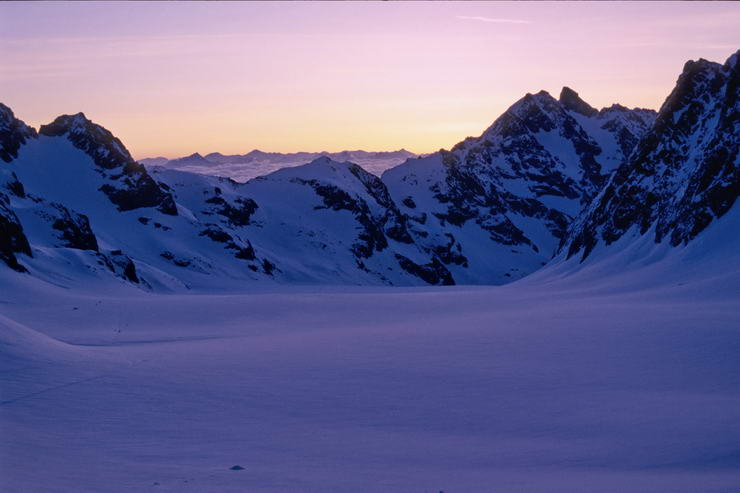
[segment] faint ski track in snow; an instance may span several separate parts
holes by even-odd
[[[88,382],[105,378],[111,376],[108,374],[106,374],[66,383],[61,385],[56,386],[47,388],[40,391],[35,392],[20,396],[16,398],[8,400],[0,401],[0,406],[4,406],[18,402],[26,399],[35,397],[45,393],[71,386],[81,384]]]

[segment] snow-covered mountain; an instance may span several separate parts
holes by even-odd
[[[671,246],[690,243],[712,225],[712,238],[737,239],[734,204],[740,192],[737,54],[721,65],[703,60],[689,63],[659,113],[615,105],[597,111],[566,86],[557,100],[544,91],[524,96],[478,137],[466,139],[449,150],[411,159],[377,177],[354,163],[323,156],[241,183],[229,178],[182,171],[198,163],[231,162],[235,157],[194,154],[172,165],[147,167],[134,161],[121,141],[82,114],[62,116],[37,131],[17,119],[9,108],[0,105],[0,259],[8,268],[66,286],[115,280],[154,290],[215,289],[252,282],[409,285],[426,284],[501,284],[519,279],[550,263],[565,272],[600,247],[604,258],[640,239],[640,253],[656,242]]]
[[[161,255],[174,248],[202,253],[202,262],[225,277],[238,270],[240,264],[235,256],[250,257],[248,244],[236,238],[229,242],[231,256],[213,248],[213,242],[205,232],[209,228],[189,220],[166,186],[156,182],[142,165],[135,162],[120,141],[102,127],[91,122],[81,114],[60,117],[29,138],[18,148],[17,157],[3,164],[0,197],[3,203],[3,228],[12,232],[9,241],[3,240],[3,260],[18,271],[29,270],[33,275],[57,284],[96,278],[106,280],[115,275],[124,281],[160,289],[184,287],[190,280],[172,267],[172,261]],[[2,138],[17,141],[23,127],[7,107],[3,107],[4,127],[14,129],[14,134]],[[240,261],[258,263],[257,256]]]
[[[453,279],[439,261],[414,243],[399,212],[379,178],[350,163],[338,163],[323,156],[304,166],[285,169],[243,185],[233,180],[159,168],[151,173],[134,161],[119,139],[81,114],[60,117],[37,133],[15,118],[9,108],[2,107],[4,159],[0,197],[0,258],[10,267],[55,282],[87,278],[107,279],[113,276],[154,289],[177,289],[220,285],[261,279],[282,282],[324,282],[358,284],[451,284]]]
[[[569,235],[563,239],[560,249],[566,257],[576,256],[581,260],[587,259],[597,247],[607,252],[626,248],[628,244],[647,236],[653,244],[666,243],[671,246],[687,245],[711,225],[718,223],[725,229],[724,241],[736,243],[739,238],[736,221],[723,219],[733,208],[737,209],[736,200],[740,193],[740,107],[738,103],[738,79],[737,52],[722,65],[701,59],[687,63],[675,87],[662,106],[654,125],[637,146],[630,158],[619,167],[581,217],[575,222]],[[607,248],[614,243],[621,245],[618,249]]]
[[[269,273],[281,281],[362,284],[390,283],[395,284],[452,284],[452,277],[436,258],[416,245],[407,230],[405,217],[400,214],[380,179],[349,162],[339,163],[324,156],[302,166],[286,168],[242,184],[229,179],[157,168],[151,172],[172,191],[178,203],[199,223],[216,225],[223,230],[234,231],[250,240],[257,250],[265,255],[271,266]]]
[[[172,169],[210,175],[226,177],[241,182],[276,171],[281,168],[298,166],[312,161],[323,156],[339,162],[351,162],[360,165],[369,173],[379,176],[387,169],[391,168],[416,155],[404,149],[396,151],[380,152],[371,152],[360,150],[335,152],[337,153],[323,152],[316,153],[308,152],[286,153],[265,152],[258,150],[254,150],[242,155],[226,155],[216,152],[203,156],[197,153],[185,157],[169,160],[163,157],[145,158],[138,161],[149,167],[156,166],[162,166]]]
[[[597,111],[578,97],[577,93],[566,87],[557,101],[545,91],[527,95],[511,107],[479,137],[466,139],[447,151],[441,151],[420,159],[412,159],[384,173],[382,178],[402,212],[409,217],[410,232],[421,245],[437,254],[458,283],[503,283],[523,277],[544,265],[551,257],[572,221],[597,193],[610,173],[631,153],[636,143],[653,123],[656,114],[652,110],[628,109],[617,105]]]

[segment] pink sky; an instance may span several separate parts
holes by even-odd
[[[700,57],[722,62],[740,46],[740,3],[724,2],[545,3],[303,2],[293,3],[259,2],[5,3],[0,3],[0,101],[10,106],[21,119],[34,126],[51,121],[56,115],[81,111],[119,136],[137,158],[159,155],[173,157],[197,152],[244,153],[254,148],[281,152],[356,149],[391,150],[403,147],[419,153],[449,147],[469,135],[477,135],[524,93],[544,89],[557,96],[563,84],[571,87],[596,108],[618,102],[625,105],[658,108],[673,86],[686,60]]]

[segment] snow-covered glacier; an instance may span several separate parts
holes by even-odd
[[[36,131],[0,104],[0,488],[12,492],[96,491],[309,492],[465,491],[724,492],[737,490],[740,431],[740,247],[740,137],[737,54],[722,64],[701,60],[688,63],[659,112],[616,105],[597,111],[567,87],[557,99],[544,92],[524,96],[479,137],[466,139],[451,150],[412,158],[378,176],[355,163],[324,156],[241,183],[232,179],[137,163],[120,140],[82,114],[62,116]]]

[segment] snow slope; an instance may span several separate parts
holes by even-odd
[[[381,181],[356,165],[319,158],[309,164],[280,171],[243,185],[229,179],[156,168],[150,172],[134,161],[119,139],[81,115],[63,116],[30,135],[7,107],[5,140],[18,143],[0,167],[0,261],[12,268],[69,287],[105,279],[135,283],[147,290],[164,291],[196,289],[220,289],[225,286],[259,281],[274,282],[420,285],[453,283],[449,273],[433,255],[417,246],[406,230],[405,222]]]
[[[737,486],[740,400],[740,368],[735,349],[740,343],[737,301],[740,291],[737,275],[722,291],[711,290],[712,277],[657,282],[652,276],[623,277],[594,289],[587,283],[553,277],[495,287],[406,288],[284,287],[220,295],[147,295],[125,285],[108,291],[58,289],[7,269],[0,274],[2,312],[0,395],[0,471],[5,491],[196,491],[200,492],[453,491],[727,492]],[[8,326],[35,334],[23,354],[8,346]]]
[[[127,491],[261,492],[446,491],[735,492],[740,474],[740,358],[740,207],[738,197],[736,55],[723,65],[692,61],[646,135],[651,112],[613,107],[597,111],[565,88],[558,101],[544,93],[526,96],[478,139],[468,139],[451,151],[408,161],[379,179],[355,164],[324,158],[245,182],[161,168],[148,171],[133,161],[119,140],[81,115],[64,116],[35,132],[0,105],[0,488],[8,492]],[[448,284],[452,282],[511,282],[503,286],[412,286],[421,283]],[[525,277],[548,259],[560,240],[560,251],[548,265]]]
[[[199,222],[219,222],[220,227],[236,230],[250,241],[274,266],[273,277],[280,282],[413,285],[418,284],[450,284],[452,280],[444,267],[431,255],[417,246],[406,229],[406,220],[399,213],[381,181],[358,166],[349,162],[339,163],[323,156],[305,165],[283,169],[243,184],[224,179],[162,169],[153,169],[153,175],[167,185],[181,205],[189,210]],[[230,203],[247,210],[248,214],[237,215],[231,212],[236,208]]]

